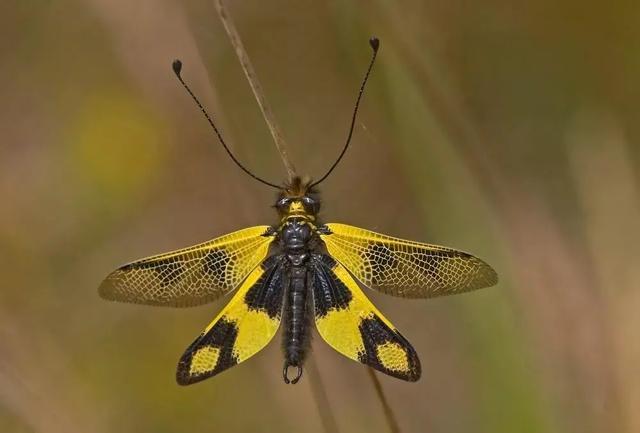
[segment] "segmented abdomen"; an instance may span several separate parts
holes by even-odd
[[[306,274],[306,267],[293,267],[291,270],[291,278],[287,298],[286,326],[285,329],[284,342],[285,355],[288,366],[300,366],[304,360],[306,349],[308,345],[308,324]]]

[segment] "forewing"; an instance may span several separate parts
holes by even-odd
[[[161,306],[184,307],[199,305],[212,301],[235,288],[263,261],[274,237],[267,234],[268,226],[256,226],[231,233],[208,242],[184,249],[139,260],[123,266],[108,275],[99,288],[99,293],[102,297],[110,300]]]
[[[350,271],[360,282],[369,287],[391,295],[410,298],[426,298],[459,293],[491,286],[496,284],[498,279],[496,272],[485,262],[467,253],[450,248],[404,240],[343,224],[332,223],[326,225],[332,233],[320,235],[325,244],[330,255],[336,259]]]
[[[350,358],[370,366],[386,374],[408,381],[417,381],[421,374],[420,362],[414,349],[410,344],[367,298],[346,269],[330,257],[324,254],[314,256],[314,267],[313,290],[315,321],[319,333],[325,341],[337,351]]]
[[[242,284],[238,291],[222,311],[189,347],[180,359],[177,369],[177,382],[181,385],[188,385],[215,375],[247,359],[266,346],[276,333],[281,320],[283,297],[283,283],[284,275],[281,256],[272,256],[254,270]]]

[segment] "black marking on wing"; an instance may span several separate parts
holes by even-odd
[[[359,361],[368,365],[388,375],[405,380],[412,381],[417,381],[421,375],[421,367],[419,359],[414,349],[408,341],[398,332],[390,329],[377,315],[369,318],[363,319],[359,326],[359,328],[365,347],[365,353],[358,353]],[[377,348],[386,343],[395,343],[404,349],[407,355],[409,369],[408,373],[389,369],[384,366],[378,357]]]
[[[379,243],[374,243],[369,246],[364,254],[367,257],[373,256],[379,258],[376,260],[371,260],[371,266],[372,280],[375,284],[379,283],[377,277],[382,277],[387,273],[389,269],[394,268],[398,266],[398,262],[393,253],[386,245]]]
[[[243,361],[234,355],[234,349],[239,330],[238,323],[244,317],[226,313],[228,307],[225,307],[220,317],[209,330],[201,334],[187,349],[179,361],[176,376],[177,382],[181,385],[186,385],[194,383],[215,375]],[[260,265],[264,271],[248,290],[241,299],[249,310],[259,310],[269,315],[270,318],[279,320],[282,313],[283,299],[283,256],[271,256]],[[203,349],[210,349],[219,353],[214,367],[201,372],[194,372],[191,368],[194,363],[194,357]]]
[[[335,223],[326,225],[325,230],[318,230],[318,235],[324,243],[329,254],[340,263],[362,284],[372,289],[395,296],[414,298],[427,298],[465,292],[495,285],[498,280],[497,274],[487,263],[472,255],[446,247],[400,239],[356,227]]]
[[[134,270],[141,269],[139,270],[151,269],[160,277],[160,286],[167,286],[179,279],[184,272],[184,267],[180,263],[173,260],[164,259],[158,262],[141,262],[129,264],[121,268],[124,271]]]
[[[462,251],[452,250],[431,251],[431,252],[416,253],[412,254],[410,258],[411,262],[420,267],[427,270],[425,271],[435,280],[443,285],[447,284],[445,279],[448,274],[440,272],[440,264],[448,259],[457,258],[464,258],[462,259],[475,258],[471,255]]]
[[[210,275],[220,275],[224,274],[228,265],[232,262],[231,258],[227,253],[224,248],[214,248],[205,255],[203,261],[203,267],[204,271]]]
[[[188,385],[205,379],[237,364],[238,360],[233,354],[233,349],[238,333],[238,328],[234,323],[221,318],[208,332],[204,333],[189,346],[179,361],[178,366],[176,380],[181,385]],[[218,360],[214,369],[202,374],[190,374],[190,368],[193,356],[197,353],[198,350],[205,347],[220,348],[220,353]]]
[[[262,267],[265,271],[255,284],[246,293],[244,300],[249,309],[266,311],[270,318],[276,318],[282,314],[283,302],[283,297],[284,271],[282,264],[284,256],[282,254],[270,257],[262,263]]]
[[[331,310],[338,310],[347,308],[352,298],[351,292],[335,275],[331,269],[336,265],[336,261],[326,254],[314,254],[313,275],[313,297],[315,309],[315,313],[317,317],[324,317]]]

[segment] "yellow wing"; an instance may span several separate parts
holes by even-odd
[[[422,373],[417,353],[410,344],[368,299],[345,268],[326,254],[314,255],[313,291],[315,322],[319,333],[326,342],[340,353],[352,359],[368,365],[386,374],[408,381],[417,381]]]
[[[231,233],[205,243],[176,251],[147,258],[124,265],[107,276],[99,288],[99,294],[104,298],[110,300],[161,306],[184,307],[199,305],[209,302],[236,288],[267,255],[270,243],[275,238],[268,233],[269,226],[256,226]]]
[[[467,253],[448,248],[399,239],[348,225],[334,223],[325,225],[331,233],[320,235],[325,244],[330,255],[336,259],[350,271],[364,285],[390,295],[411,298],[426,298],[459,293],[495,285],[498,279],[496,272],[485,262]]]
[[[217,374],[249,358],[268,344],[278,329],[281,319],[283,300],[283,284],[284,274],[281,256],[271,256],[251,273],[228,304],[195,341],[188,348],[179,361],[176,378],[179,385],[189,385]]]

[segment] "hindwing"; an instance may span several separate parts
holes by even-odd
[[[481,260],[467,253],[449,248],[395,238],[360,228],[343,224],[332,223],[326,225],[330,232],[320,234],[330,255],[340,262],[364,285],[390,295],[411,298],[426,298],[465,292],[497,284],[497,274],[490,266]]]
[[[199,305],[209,302],[236,288],[267,255],[270,245],[274,238],[268,232],[269,226],[256,226],[231,233],[205,243],[168,253],[157,255],[130,263],[121,267],[108,275],[99,288],[99,293],[102,297],[110,300],[161,306],[184,307]]]
[[[281,256],[271,256],[250,274],[230,301],[220,313],[188,348],[182,356],[178,364],[176,378],[179,385],[188,385],[215,375],[251,357],[270,342],[280,325],[283,302],[283,283],[284,275]]]
[[[324,340],[337,351],[350,358],[365,364],[388,375],[408,381],[417,381],[421,374],[420,362],[416,353],[411,345],[367,298],[345,267],[328,256],[329,255],[314,255],[313,264],[313,291],[315,322],[319,333]]]

